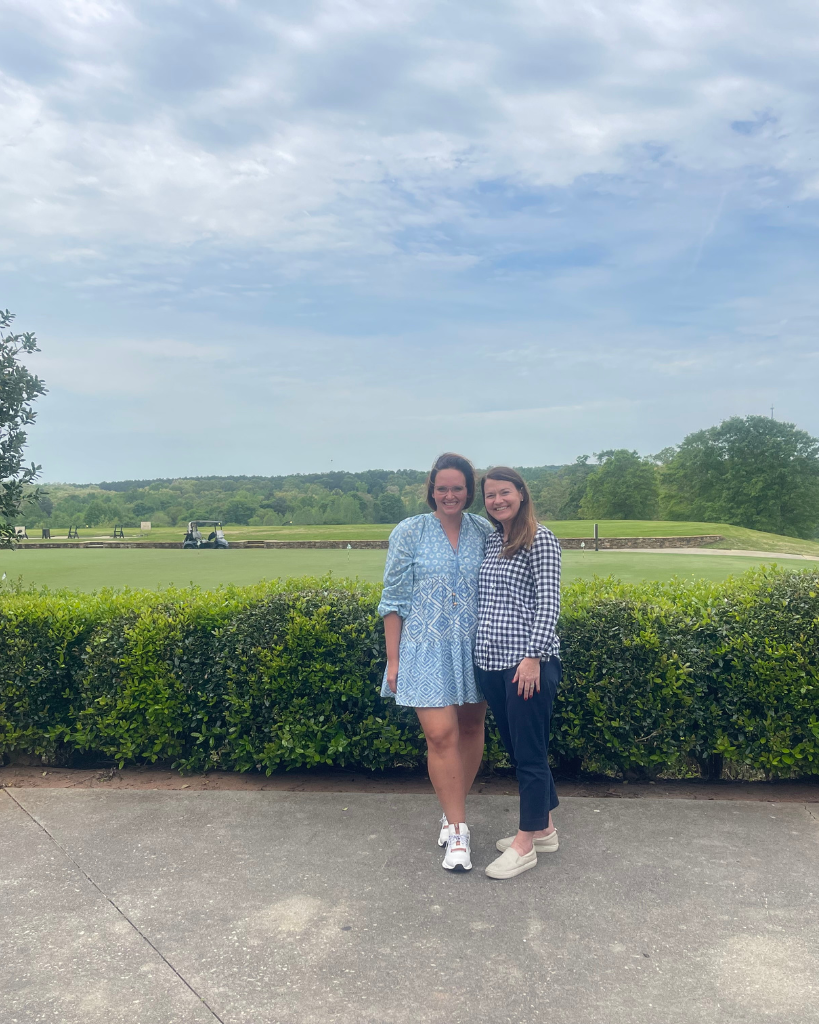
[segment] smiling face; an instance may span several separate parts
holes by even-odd
[[[436,475],[433,487],[433,497],[437,506],[436,511],[439,515],[454,516],[461,514],[467,501],[468,493],[465,476],[460,470],[452,469],[441,469]]]
[[[484,491],[484,504],[487,511],[495,520],[505,527],[515,519],[521,506],[523,499],[521,493],[512,482],[489,478],[485,480]]]

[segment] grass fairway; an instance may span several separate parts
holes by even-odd
[[[780,536],[728,525],[692,522],[620,520],[622,521],[599,521],[600,537],[648,537],[718,535],[725,537],[717,548],[800,554],[819,555],[819,541]],[[387,539],[394,527],[387,524],[358,524],[354,525],[261,527],[251,526],[227,526],[225,530],[227,541],[249,539],[292,540],[332,540]],[[569,521],[545,521],[546,525],[560,538],[592,537],[594,525],[592,521],[573,520]],[[126,538],[132,540],[143,538],[149,540],[182,542],[185,529],[178,527],[158,527],[143,535],[139,529],[125,529]],[[84,541],[110,538],[112,529],[103,527],[87,529],[80,527],[80,539]],[[54,528],[53,539],[65,540],[67,530]],[[39,530],[31,529],[31,540],[39,539]]]
[[[171,585],[184,586],[192,583],[208,589],[227,583],[240,585],[251,584],[267,578],[322,574],[331,571],[338,575],[358,577],[369,582],[381,582],[386,552],[379,550],[321,550],[301,549],[276,551],[127,549],[121,550],[73,550],[57,549],[7,553],[0,551],[0,569],[11,577],[23,576],[23,583],[88,591],[109,587],[154,588]]]
[[[318,575],[331,571],[336,575],[354,577],[370,582],[381,582],[386,552],[379,550],[260,550],[248,551],[132,549],[112,550],[58,550],[0,551],[0,570],[13,580],[21,576],[23,584],[90,591],[106,587],[155,588],[171,585],[184,586],[192,583],[208,589],[227,583],[250,584],[266,578]],[[564,583],[579,578],[614,575],[624,581],[667,580],[675,576],[719,581],[768,560],[750,557],[669,553],[591,552],[568,551],[563,554]],[[779,564],[789,569],[806,568],[805,562],[783,561]]]
[[[751,557],[724,555],[687,555],[682,553],[624,552],[609,551],[591,552],[564,551],[562,559],[563,572],[562,577],[564,584],[576,579],[590,579],[594,576],[614,576],[626,583],[637,583],[645,581],[667,581],[676,576],[688,579],[704,579],[717,582],[759,565],[776,563],[775,556],[768,560]],[[778,564],[782,567],[795,570],[812,564],[790,560],[781,560]]]
[[[616,521],[599,521],[600,537],[664,537],[720,535],[725,539],[710,548],[715,549],[733,549],[819,556],[819,541],[802,539],[771,534],[730,525],[697,522],[620,520]],[[590,521],[575,520],[571,521],[549,522],[545,523],[559,538],[592,537],[594,523]]]

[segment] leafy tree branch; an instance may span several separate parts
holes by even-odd
[[[35,399],[46,392],[44,382],[30,372],[21,360],[23,355],[39,351],[35,335],[29,332],[21,334],[8,333],[15,315],[6,310],[0,312],[0,547],[10,547],[14,537],[14,523],[25,506],[38,498],[37,490],[26,490],[37,477],[41,467],[32,463],[28,465],[24,464],[23,453],[27,439],[27,429],[36,419],[32,404]]]

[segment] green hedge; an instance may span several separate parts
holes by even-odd
[[[378,697],[384,654],[377,587],[325,577],[203,591],[195,588],[155,592],[5,592],[0,595],[0,754],[28,753],[51,763],[70,763],[77,753],[104,755],[121,763],[171,762],[184,771],[298,768],[324,764],[375,769],[421,762],[425,750],[415,714]],[[819,771],[819,571],[791,572],[756,570],[721,584],[678,582],[627,587],[609,579],[575,583],[565,590],[560,628],[566,677],[555,707],[552,747],[557,765],[648,777],[694,760],[710,768],[724,759],[778,776]],[[487,760],[496,766],[506,761],[493,726],[487,736]]]

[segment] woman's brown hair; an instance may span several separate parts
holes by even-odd
[[[512,558],[521,548],[530,549],[534,540],[538,526],[533,502],[526,483],[519,473],[508,467],[494,467],[486,472],[481,480],[481,492],[485,494],[486,483],[489,479],[512,483],[518,490],[521,496],[521,505],[515,518],[507,529],[501,554],[506,558]],[[487,516],[496,527],[501,524],[487,511]]]
[[[449,452],[443,454],[437,458],[427,478],[426,491],[426,502],[433,511],[437,510],[437,504],[433,496],[435,481],[439,471],[447,469],[454,469],[460,471],[464,476],[467,489],[467,498],[464,508],[469,508],[473,502],[475,493],[475,470],[470,461],[464,457],[455,453]]]

